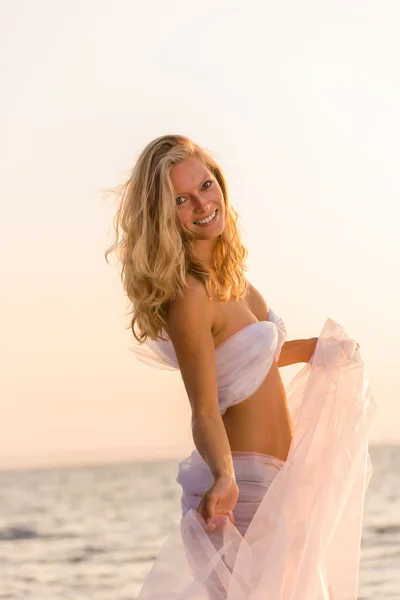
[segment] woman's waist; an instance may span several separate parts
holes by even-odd
[[[283,461],[287,459],[292,441],[293,435],[291,424],[287,422],[280,426],[279,430],[269,427],[264,430],[257,425],[257,429],[244,426],[242,429],[226,427],[227,434],[232,454],[232,456],[235,452],[254,453],[265,456],[271,456]]]
[[[232,460],[235,473],[235,477],[238,485],[246,483],[261,487],[268,487],[285,462],[277,457],[253,451],[232,451]],[[195,448],[190,456],[180,462],[177,478],[177,482],[180,483],[185,492],[196,494],[197,491],[200,495],[213,484],[214,479],[206,463]]]

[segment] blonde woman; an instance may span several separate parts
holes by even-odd
[[[371,474],[367,435],[374,408],[357,342],[349,337],[340,325],[328,318],[318,337],[288,341],[284,322],[245,276],[247,252],[240,238],[237,213],[231,204],[226,179],[211,153],[182,135],[166,135],[153,140],[141,153],[128,179],[118,190],[119,207],[115,220],[115,240],[105,254],[115,251],[121,263],[123,285],[132,307],[131,326],[138,358],[156,367],[180,370],[191,407],[194,452],[179,464],[178,481],[182,487],[182,517],[180,528],[168,538],[142,588],[141,599],[286,600],[356,600],[363,499]],[[285,390],[278,368],[295,363],[307,363]]]

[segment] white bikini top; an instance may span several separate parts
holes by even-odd
[[[286,327],[283,321],[273,310],[269,309],[267,321],[256,321],[239,330],[219,345],[215,350],[216,369],[220,412],[224,414],[228,407],[239,403],[253,394],[265,379],[274,360],[278,360],[287,335]],[[149,339],[145,343],[129,347],[140,361],[160,369],[179,370],[179,366],[173,345],[171,341],[158,340],[154,341]]]

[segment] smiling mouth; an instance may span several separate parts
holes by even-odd
[[[197,221],[193,222],[193,224],[200,225],[205,225],[213,221],[216,217],[218,210],[219,209],[215,209],[209,216],[204,219],[201,219]]]

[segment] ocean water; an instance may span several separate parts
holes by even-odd
[[[158,461],[35,470],[0,472],[0,599],[65,600],[134,600],[161,544],[180,519],[180,489],[175,480],[178,461]],[[374,471],[366,496],[360,570],[359,600],[400,600],[400,447],[373,446],[370,450]]]

